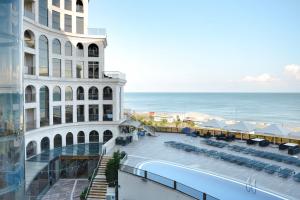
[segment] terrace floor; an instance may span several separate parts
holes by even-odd
[[[61,200],[80,200],[80,195],[84,188],[88,186],[89,182],[87,179],[59,179],[49,190],[42,198],[42,200],[54,200],[52,199]]]
[[[216,159],[202,155],[203,154],[198,155],[191,152],[187,152],[170,147],[164,144],[165,141],[175,141],[193,145],[198,147],[205,148],[209,150],[215,150],[219,152],[223,152],[264,162],[281,166],[283,168],[287,168],[294,169],[296,173],[300,172],[300,167],[284,163],[266,159],[252,156],[252,155],[235,152],[230,150],[226,147],[222,148],[213,147],[208,145],[203,142],[204,139],[199,137],[195,138],[186,136],[182,134],[168,133],[158,133],[156,137],[152,137],[146,136],[126,146],[115,146],[112,152],[117,150],[124,151],[130,156],[130,163],[126,163],[129,165],[136,166],[141,162],[147,160],[162,160],[177,163],[189,167],[198,169],[215,174],[244,183],[251,177],[251,180],[256,180],[256,187],[278,194],[292,200],[300,199],[300,183],[295,182],[292,178],[283,179],[276,174],[271,175],[262,171],[257,171],[253,169],[226,162],[222,160]],[[279,151],[277,145],[272,145],[268,147],[260,147],[257,145],[248,145],[243,141],[237,140],[228,144],[233,145],[245,146],[250,148],[287,155],[287,151]]]

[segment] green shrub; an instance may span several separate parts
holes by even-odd
[[[118,170],[120,166],[120,163],[121,159],[127,154],[124,152],[120,153],[119,151],[115,152],[114,151],[113,157],[112,159],[108,161],[105,172],[106,178],[107,181],[110,187],[112,187],[116,186],[118,178]]]
[[[80,200],[85,200],[85,197],[87,193],[88,189],[87,187],[81,192],[80,196]]]

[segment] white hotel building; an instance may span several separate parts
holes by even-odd
[[[24,111],[26,159],[47,150],[72,144],[96,142],[104,143],[119,134],[118,126],[123,120],[123,87],[126,83],[125,75],[119,72],[104,72],[104,50],[107,44],[105,29],[88,29],[88,0],[24,0],[24,53]]]

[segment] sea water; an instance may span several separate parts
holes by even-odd
[[[183,113],[194,112],[216,116],[229,120],[251,121],[269,123],[276,123],[288,126],[300,127],[300,93],[125,93],[125,108],[131,109],[139,112],[149,112],[151,111],[156,112]]]

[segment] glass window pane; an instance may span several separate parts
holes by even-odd
[[[53,101],[61,101],[61,90],[57,85],[53,90]]]
[[[65,77],[68,78],[72,78],[73,77],[72,74],[72,61],[70,60],[65,60]]]
[[[53,124],[61,124],[61,106],[54,106],[53,109]]]
[[[76,67],[76,78],[83,78],[84,73],[83,75],[83,73],[84,69],[83,71],[84,63],[85,62],[77,62]]]
[[[60,7],[60,0],[52,0],[52,5],[59,7]]]
[[[72,32],[72,16],[70,15],[65,14],[65,32]]]
[[[73,91],[71,87],[66,87],[65,92],[65,100],[68,101],[72,101],[73,99]]]
[[[57,54],[61,54],[61,44],[59,40],[58,39],[54,39],[52,42],[52,53]]]
[[[48,76],[49,74],[48,68],[49,64],[49,59],[48,44],[48,40],[43,34],[39,39],[39,75],[42,76]]]
[[[40,0],[39,3],[39,23],[43,25],[48,26],[48,1],[46,0]]]
[[[84,32],[84,18],[82,17],[76,17],[76,33],[81,34],[85,33]]]
[[[65,109],[66,113],[66,123],[72,123],[73,121],[73,106],[71,105],[67,105]]]
[[[65,0],[65,9],[68,10],[72,10],[72,0]]]
[[[53,58],[52,61],[53,59],[53,64],[52,62],[53,68],[53,77],[61,77],[61,60],[59,59]]]
[[[99,62],[88,62],[88,77],[92,79],[98,79],[99,77]]]
[[[60,27],[60,13],[53,10],[52,13],[52,28],[57,30],[61,30]]]

